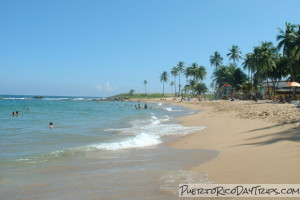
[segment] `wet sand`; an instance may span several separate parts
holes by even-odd
[[[194,166],[191,170],[209,174],[208,177],[213,183],[228,184],[295,184],[300,182],[300,175],[299,171],[300,163],[300,131],[299,126],[300,114],[300,110],[295,108],[295,105],[289,104],[276,104],[266,101],[261,101],[257,103],[252,101],[209,101],[197,102],[199,101],[180,102],[177,100],[168,100],[159,102],[171,103],[202,111],[192,115],[186,116],[180,119],[181,123],[186,126],[192,126],[199,125],[207,127],[200,132],[182,137],[168,145],[174,148],[201,149],[208,149],[220,151],[219,157],[202,165]]]

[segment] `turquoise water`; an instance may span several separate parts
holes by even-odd
[[[56,191],[56,199],[68,199],[62,191],[67,190],[71,192],[70,196],[74,199],[79,196],[77,186],[89,193],[77,199],[101,199],[99,195],[104,196],[108,199],[123,199],[118,196],[127,192],[128,197],[131,197],[132,189],[128,183],[128,170],[132,179],[131,183],[135,185],[134,176],[138,181],[140,177],[157,177],[152,180],[148,181],[154,183],[161,176],[171,170],[179,170],[196,161],[187,159],[184,163],[176,162],[171,158],[174,151],[161,145],[166,141],[179,136],[193,133],[202,129],[204,127],[184,127],[176,122],[176,118],[193,112],[184,108],[158,103],[148,105],[148,109],[136,110],[135,106],[139,102],[119,102],[99,101],[100,99],[81,97],[49,97],[38,99],[26,96],[2,96],[0,103],[0,195],[8,199],[53,199],[51,191]],[[123,188],[130,187],[112,195],[109,191],[114,190],[117,185]],[[192,154],[196,153],[176,149],[178,155]],[[14,111],[20,112],[18,117],[11,116]],[[54,128],[49,128],[49,122],[54,122]],[[113,174],[118,174],[119,178],[115,179]],[[19,194],[13,192],[18,188]],[[102,189],[104,182],[106,190]],[[204,155],[208,152],[199,152]],[[141,102],[142,108],[145,103]],[[100,179],[95,179],[98,175]],[[59,182],[60,187],[56,187]],[[45,196],[40,196],[41,192]]]

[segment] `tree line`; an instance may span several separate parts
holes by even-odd
[[[286,22],[285,25],[285,30],[279,28],[279,32],[276,37],[278,43],[276,46],[271,42],[265,41],[261,42],[259,46],[254,46],[252,52],[246,53],[243,57],[240,48],[236,45],[232,45],[227,55],[230,61],[233,61],[227,65],[223,65],[223,58],[219,52],[215,51],[213,55],[210,56],[210,64],[215,67],[212,77],[212,82],[211,87],[215,88],[216,91],[219,91],[225,83],[229,84],[237,90],[243,90],[244,93],[255,93],[259,92],[259,87],[263,87],[263,82],[273,85],[273,89],[279,81],[284,79],[288,81],[300,81],[300,25],[297,25]],[[191,94],[192,96],[202,94],[207,92],[208,88],[202,81],[204,80],[207,73],[205,67],[194,62],[187,67],[183,61],[179,61],[178,64],[171,69],[170,73],[173,77],[171,84],[175,89],[175,95]],[[170,79],[168,71],[163,71],[160,76],[160,80],[163,85],[163,95],[165,84]],[[242,69],[237,64],[239,60],[243,60]],[[186,76],[186,83],[183,85],[181,77]],[[268,88],[268,96],[271,97],[270,91]],[[247,70],[249,74],[246,74],[243,70]]]

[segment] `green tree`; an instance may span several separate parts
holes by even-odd
[[[215,55],[210,56],[210,64],[213,66],[215,66],[215,68],[219,68],[223,63],[223,59],[219,52],[215,51],[214,54]]]
[[[130,89],[129,94],[131,97],[135,92],[135,90],[134,89]]]
[[[296,26],[291,24],[291,23],[286,22],[285,25],[285,30],[283,30],[279,28],[279,33],[277,36],[278,45],[277,46],[278,50],[283,49],[283,56],[287,58],[287,66],[289,67],[290,71],[291,81],[295,81],[295,68],[297,67],[295,61],[297,45],[295,45],[296,43],[297,34],[295,30]]]
[[[143,84],[144,84],[145,89],[145,93],[146,95],[146,91],[147,87],[146,89],[147,81],[148,80],[144,80]]]
[[[200,67],[197,63],[193,63],[189,66],[191,67],[186,68],[185,73],[186,77],[193,77],[193,79],[199,81],[199,80],[202,81],[204,80],[207,72],[206,71],[205,67],[201,66]]]
[[[273,91],[272,89],[273,94],[276,94],[276,87],[279,81],[285,78],[289,75],[289,68],[285,66],[287,66],[287,59],[281,55],[279,54],[278,53],[276,59],[275,57],[275,62],[276,66],[273,70],[269,72],[269,76],[272,81],[273,87]]]
[[[300,25],[297,26],[298,29],[295,33],[295,37],[293,41],[292,48],[295,48],[295,52],[296,58],[298,61],[299,63],[300,59]]]
[[[194,72],[194,76],[196,80],[204,81],[203,80],[205,79],[207,72],[205,67],[203,66],[198,66]]]
[[[170,84],[172,91],[173,94],[173,87],[175,86],[175,82],[173,81],[172,80]],[[175,89],[176,89],[176,88],[175,87]]]
[[[247,75],[239,68],[236,68],[234,71],[232,76],[233,76],[232,84],[234,85],[236,89],[239,89],[240,86],[244,84],[248,81]]]
[[[207,86],[203,83],[197,83],[194,87],[195,94],[200,95],[206,93],[208,90]]]
[[[268,94],[269,98],[270,100],[271,98],[271,96],[269,88],[269,78],[271,77],[271,73],[276,69],[276,60],[278,56],[276,48],[275,48],[271,42],[263,42],[262,41],[261,46],[255,48],[256,55],[256,59],[257,73],[263,78],[267,81]]]
[[[213,76],[213,80],[215,84],[219,89],[226,83],[231,85],[234,87],[239,87],[239,85],[243,85],[244,84],[248,81],[247,76],[240,68],[237,68],[235,64],[229,64],[229,66],[221,66],[216,70],[214,71]]]
[[[184,67],[185,63],[183,61],[179,61],[179,63],[177,65],[178,69],[179,81],[179,90],[178,97],[180,95],[181,91],[181,85],[180,78],[181,80],[181,75],[184,71],[185,69],[185,65]]]
[[[163,97],[164,95],[164,83],[168,81],[169,80],[169,76],[167,71],[163,71],[161,75],[160,76],[160,80],[163,84]]]
[[[179,71],[178,67],[174,66],[171,71],[171,75],[174,77],[174,81],[175,95],[175,97],[177,92],[176,87],[176,77],[178,76],[179,72]]]
[[[251,74],[247,76],[251,77],[250,78],[250,82],[252,86],[253,84],[253,73],[255,72],[256,68],[256,62],[255,58],[254,53],[247,53],[245,58],[243,64],[242,64],[244,69],[248,69],[248,72]]]
[[[229,49],[229,53],[227,55],[229,58],[229,60],[233,60],[234,64],[235,63],[241,58],[241,56],[240,54],[242,53],[237,45],[232,45],[231,49]]]

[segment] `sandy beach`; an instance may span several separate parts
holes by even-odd
[[[202,111],[192,115],[186,116],[180,119],[181,123],[186,126],[193,126],[198,125],[205,126],[205,129],[197,133],[185,136],[169,144],[172,148],[196,148],[216,150],[220,152],[219,156],[215,159],[199,166],[195,166],[191,170],[207,173],[210,180],[215,183],[226,184],[294,184],[299,183],[300,179],[299,167],[300,165],[300,132],[299,128],[300,110],[295,108],[294,104],[277,104],[266,101],[261,101],[257,102],[251,101],[209,101],[197,102],[193,101],[185,102],[180,102],[177,100],[165,100],[164,102],[184,106],[193,109]]]

